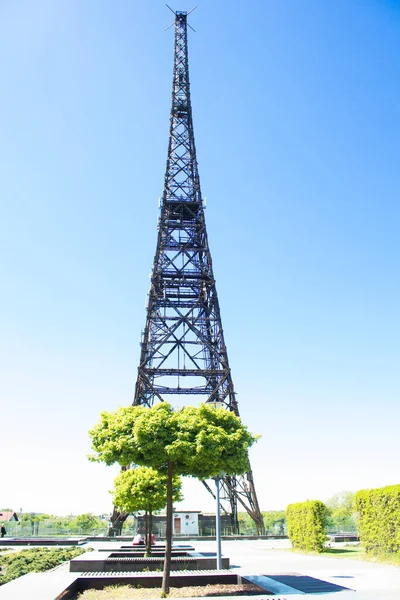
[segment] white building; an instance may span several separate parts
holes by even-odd
[[[173,512],[173,535],[199,535],[199,515],[201,511],[186,511],[182,512]]]

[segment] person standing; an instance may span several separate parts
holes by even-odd
[[[6,529],[4,525],[4,522],[1,526],[1,538],[5,538],[4,537],[6,534]]]

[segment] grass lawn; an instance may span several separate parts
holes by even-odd
[[[328,548],[327,547],[323,553],[310,552],[294,549],[289,549],[288,552],[293,552],[323,557],[344,558],[346,559],[361,560],[369,562],[390,564],[396,566],[400,566],[400,555],[383,555],[377,556],[367,555],[363,547],[359,545],[343,545],[342,547]]]
[[[368,560],[367,556],[364,549],[360,545],[346,546],[339,548],[327,548],[322,555],[338,558],[342,558],[362,560]]]

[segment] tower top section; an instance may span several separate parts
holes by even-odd
[[[182,11],[176,10],[178,11],[173,10],[167,3],[166,5],[171,12],[175,15],[175,23],[177,20],[184,21],[185,21],[186,24],[187,16],[190,14],[198,7],[196,6],[192,9],[189,11]],[[194,29],[188,24],[188,25],[194,32]],[[172,25],[172,24],[166,28],[169,29]]]
[[[172,11],[175,15],[174,60],[172,88],[172,97],[170,119],[170,130],[168,154],[164,184],[163,202],[201,202],[201,195],[194,137],[190,91],[187,36],[187,17],[189,13],[182,11]]]

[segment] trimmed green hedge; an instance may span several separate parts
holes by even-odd
[[[400,552],[400,485],[395,485],[381,488],[357,491],[355,499],[356,508],[358,515],[358,532],[363,546],[366,552],[373,555],[384,554],[392,554]]]
[[[55,567],[87,551],[82,548],[36,548],[5,555],[0,557],[0,586],[30,572],[42,572]]]
[[[322,552],[327,539],[325,527],[325,523],[327,514],[327,507],[320,501],[313,501],[309,500],[305,502],[292,504],[287,506],[287,520],[288,534],[293,547],[310,551]]]

